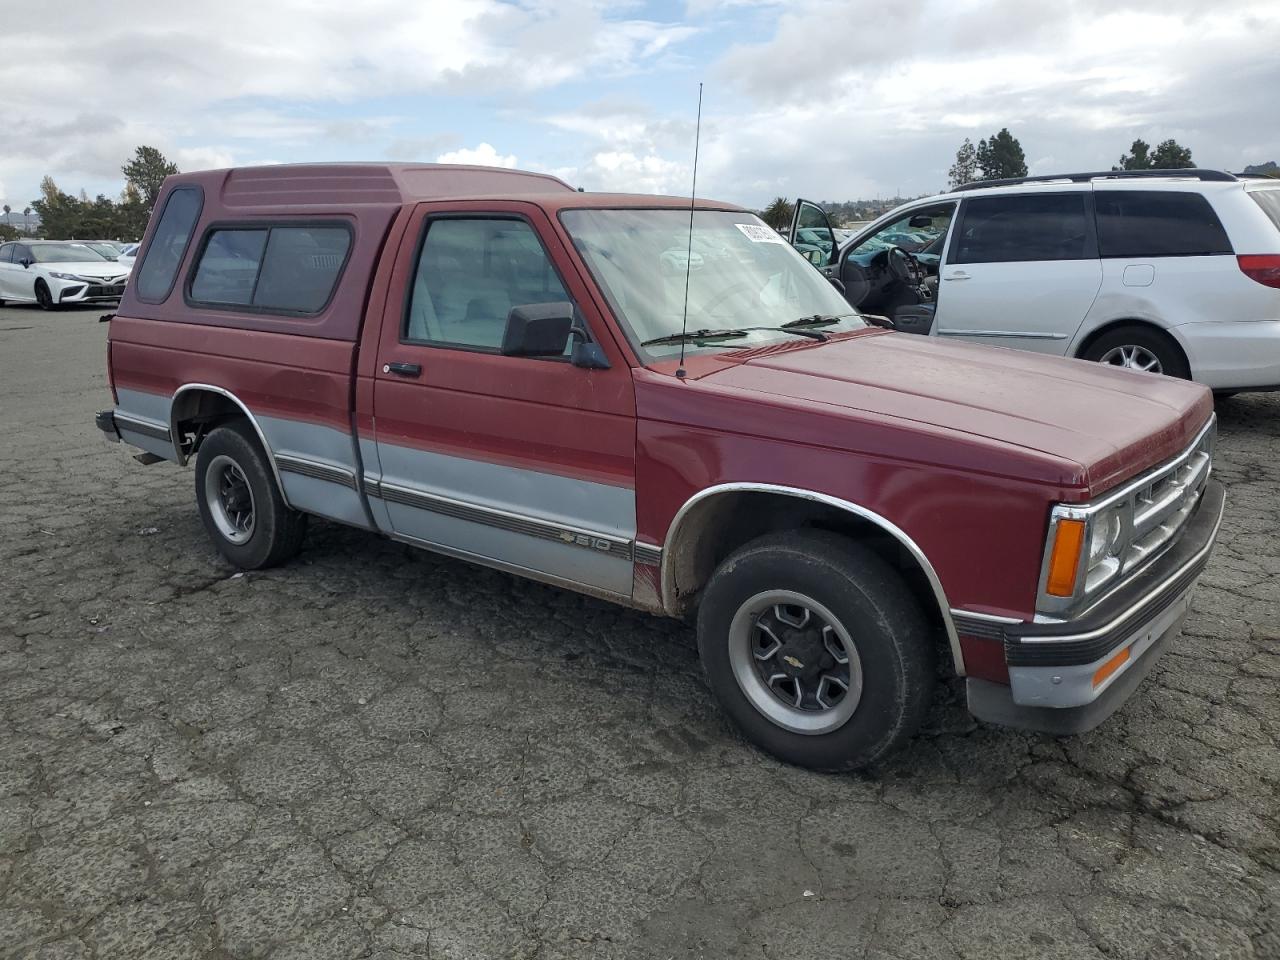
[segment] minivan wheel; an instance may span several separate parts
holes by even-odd
[[[1107,332],[1092,343],[1083,355],[1083,359],[1134,370],[1190,379],[1190,370],[1178,346],[1164,333],[1151,327],[1132,325],[1117,328]]]
[[[197,502],[202,521],[220,553],[232,564],[242,569],[258,569],[283,564],[299,551],[306,529],[307,516],[285,506],[264,451],[249,426],[243,422],[233,422],[214,429],[200,446],[196,461],[195,480]]]
[[[50,291],[43,279],[37,279],[34,290],[37,302],[40,309],[48,311],[53,310],[55,305]]]
[[[746,545],[721,563],[705,589],[698,611],[698,646],[709,686],[729,716],[752,742],[786,762],[821,770],[848,770],[867,766],[896,749],[919,728],[933,694],[935,653],[923,611],[897,572],[873,552],[841,535],[808,529],[764,536]]]

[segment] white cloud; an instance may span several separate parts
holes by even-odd
[[[357,154],[388,130],[388,118],[337,119],[252,108],[253,101],[312,103],[321,108],[381,97],[452,93],[509,95],[539,91],[589,75],[598,84],[656,62],[695,31],[691,27],[635,17],[633,7],[602,0],[425,0],[407,5],[398,0],[224,0],[214,8],[203,0],[172,0],[158,19],[154,0],[114,0],[107,18],[97,0],[64,0],[40,6],[39,18],[5,18],[5,47],[22,53],[0,59],[0,89],[4,89],[4,135],[0,137],[0,171],[28,192],[48,172],[74,190],[81,183],[120,182],[119,166],[138,143],[152,144],[173,155],[179,147],[206,143],[234,144],[217,150],[238,163],[259,160],[259,149],[244,141],[262,141],[262,151],[278,152],[282,143],[311,148],[313,154]]]
[[[653,154],[641,155],[626,151],[604,151],[594,154],[578,175],[585,189],[622,192],[660,194],[687,193],[689,188],[689,167]]]
[[[517,157],[513,155],[501,155],[493,146],[486,142],[482,142],[475,148],[465,148],[440,154],[437,158],[437,162],[449,164],[464,164],[497,167],[513,168],[517,166]]]

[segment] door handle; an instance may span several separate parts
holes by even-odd
[[[411,377],[419,377],[422,372],[421,364],[404,362],[389,362],[383,366],[383,373],[393,373],[400,376]]]
[[[943,281],[957,281],[970,279],[970,275],[962,271],[957,271],[950,273],[943,277]]]

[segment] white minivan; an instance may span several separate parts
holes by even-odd
[[[946,194],[911,201],[875,221],[841,245],[822,209],[808,200],[797,201],[791,234],[794,243],[831,278],[840,281],[849,303],[863,312],[887,315],[900,330],[1082,358],[1135,369],[1194,379],[1220,392],[1280,388],[1280,181],[1209,170],[1175,170],[1092,173],[973,183]]]

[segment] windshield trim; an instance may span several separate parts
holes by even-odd
[[[635,204],[625,203],[602,205],[575,203],[559,207],[556,212],[555,222],[571,255],[576,259],[584,277],[601,296],[613,320],[613,326],[628,347],[636,364],[646,367],[659,366],[675,358],[667,356],[656,356],[643,345],[605,284],[599,281],[589,262],[577,245],[573,233],[563,219],[565,212],[652,211],[689,213],[690,205],[679,206],[639,203]],[[761,344],[740,344],[730,341],[702,346],[686,342],[684,354],[705,356],[757,349]],[[764,223],[755,212],[732,204],[718,203],[698,200],[692,209],[696,212],[740,214]],[[778,328],[779,339],[796,343],[795,331]],[[849,306],[850,318],[860,317],[856,308]],[[805,337],[813,345],[820,345],[822,341]],[[783,241],[790,247],[790,242],[783,237]],[[843,331],[829,331],[833,335]]]

